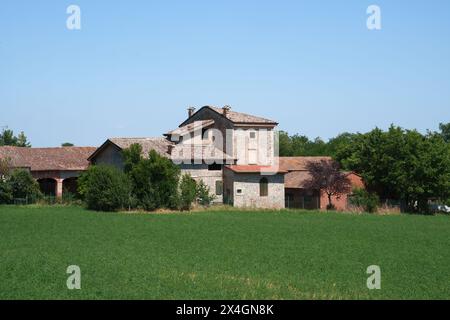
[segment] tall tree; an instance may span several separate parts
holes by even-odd
[[[441,132],[440,133],[440,134],[444,140],[448,143],[450,143],[450,123],[444,124],[445,123],[440,123],[439,127]]]
[[[27,141],[27,137],[25,136],[24,132],[20,132],[18,136],[15,136],[13,131],[8,129],[5,130],[4,129],[0,135],[0,146],[10,146],[27,147],[31,147],[31,144]]]
[[[358,134],[351,145],[340,149],[336,157],[345,168],[356,171],[362,176],[369,190],[377,193],[381,199],[395,199],[402,200],[408,211],[418,211],[423,212],[427,211],[427,203],[429,199],[436,198],[447,199],[450,195],[450,149],[440,134],[436,133],[421,134],[415,130],[406,130],[392,125],[389,130],[385,132],[377,128],[366,134]]]
[[[351,182],[346,173],[341,171],[339,164],[335,161],[330,161],[322,160],[318,162],[309,162],[306,167],[311,176],[309,180],[305,184],[305,188],[308,189],[319,190],[327,195],[328,199],[328,204],[327,208],[330,209],[334,208],[332,201],[332,196],[339,197],[346,193],[350,192],[352,189]]]

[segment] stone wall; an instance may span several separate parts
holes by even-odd
[[[280,209],[285,207],[284,175],[282,174],[264,176],[259,173],[251,174],[246,173],[244,174],[239,174],[227,172],[225,178],[226,179],[225,186],[229,188],[232,184],[232,201],[234,206],[239,207]],[[260,196],[260,180],[264,177],[268,179],[268,196]]]

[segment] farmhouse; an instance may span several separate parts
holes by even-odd
[[[7,159],[11,169],[24,169],[29,171],[39,184],[42,192],[49,195],[61,197],[64,192],[77,193],[77,179],[81,172],[85,171],[89,165],[87,158],[97,149],[93,147],[70,147],[48,148],[29,148],[8,146],[0,147],[0,159]]]
[[[279,157],[275,131],[278,123],[272,120],[231,110],[229,106],[221,107],[205,106],[196,111],[193,107],[188,108],[187,119],[176,128],[167,132],[160,137],[122,138],[109,138],[98,148],[86,147],[34,148],[0,147],[0,158],[10,158],[12,168],[26,168],[37,179],[43,192],[60,197],[64,191],[76,192],[76,177],[90,165],[103,164],[115,166],[122,170],[124,165],[121,151],[136,143],[142,146],[142,155],[146,157],[151,149],[163,156],[169,158],[180,167],[182,173],[188,173],[197,181],[202,180],[216,196],[215,202],[228,204],[238,207],[270,208],[274,209],[285,208],[324,209],[327,203],[325,196],[318,190],[307,190],[304,186],[310,175],[306,168],[308,162],[324,160],[333,161],[328,157]],[[333,200],[338,210],[346,209],[348,194]],[[355,187],[363,186],[361,178],[352,173],[348,174]]]

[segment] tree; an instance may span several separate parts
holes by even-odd
[[[31,147],[31,145],[27,140],[27,138],[23,132],[20,132],[18,136],[14,136],[14,132],[11,130],[6,129],[8,130],[3,130],[1,134],[0,135],[0,146],[10,146],[27,147]]]
[[[346,133],[341,134],[331,139],[327,142],[323,141],[319,136],[313,140],[310,140],[307,136],[296,134],[290,137],[287,132],[281,131],[279,133],[279,152],[280,156],[334,156],[337,152],[337,150],[350,143],[355,135],[354,134]]]
[[[190,210],[192,203],[195,201],[197,193],[197,184],[195,180],[188,174],[184,174],[181,179],[180,186],[180,206],[181,210]]]
[[[11,203],[13,199],[13,195],[12,191],[11,186],[8,181],[9,180],[4,179],[0,179],[0,204],[9,204]]]
[[[132,155],[126,155],[125,158],[128,174],[131,178],[133,195],[137,200],[138,204],[146,210],[154,210],[162,207],[173,209],[178,207],[178,187],[180,171],[179,167],[174,164],[170,159],[159,155],[156,151],[151,150],[147,159],[140,158],[137,162],[137,147],[134,151],[130,149],[129,152]]]
[[[16,146],[21,147],[31,147],[31,144],[27,141],[27,137],[25,135],[23,131],[22,132],[21,131],[17,137],[17,139]]]
[[[199,204],[203,206],[208,206],[213,202],[216,197],[214,194],[210,193],[210,188],[202,181],[204,180],[199,180],[201,181],[197,184],[196,195]]]
[[[122,150],[122,155],[124,162],[124,171],[125,173],[129,173],[133,168],[135,166],[142,160],[142,147],[140,144],[136,143],[137,144],[133,144],[127,149]]]
[[[310,179],[306,181],[305,188],[308,189],[319,190],[327,195],[328,201],[327,209],[333,209],[332,196],[340,197],[342,195],[351,191],[351,183],[346,173],[342,172],[338,163],[334,161],[321,160],[317,162],[310,162],[305,166],[310,175]]]
[[[13,196],[11,186],[8,180],[10,175],[10,159],[6,158],[2,158],[1,160],[0,158],[0,204],[8,204],[13,200]]]
[[[131,186],[129,178],[121,171],[115,167],[104,165],[90,166],[89,169],[80,176],[78,181],[79,185],[78,190],[89,209],[100,211],[115,211],[128,206],[130,200],[131,190]]]
[[[445,141],[445,142],[450,143],[450,123],[444,124],[445,123],[440,123],[439,127],[441,132],[440,133],[440,134]]]
[[[73,147],[74,145],[75,144],[68,142],[64,142],[66,143],[62,143],[61,146],[64,147]]]
[[[287,132],[283,131],[280,131],[278,136],[279,150],[279,155],[284,157],[291,156],[292,156],[293,152],[292,151],[292,145],[291,140]]]
[[[32,176],[28,170],[21,169],[17,169],[12,171],[11,175],[7,178],[7,182],[10,186],[12,193],[13,198],[28,199],[35,200],[39,199],[42,195],[39,185]]]
[[[369,191],[377,193],[381,199],[399,199],[404,203],[404,207],[407,211],[428,212],[428,200],[434,198],[447,199],[450,195],[450,149],[441,134],[435,133],[421,134],[415,130],[406,130],[392,125],[389,130],[385,132],[377,128],[366,134],[358,134],[352,143],[339,150],[336,157],[345,168],[359,173],[363,178]]]

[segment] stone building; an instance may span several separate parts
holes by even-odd
[[[194,107],[188,109],[187,119],[176,128],[167,132],[160,137],[144,138],[109,138],[98,148],[85,147],[37,148],[0,147],[0,158],[10,158],[13,168],[24,168],[29,170],[39,183],[44,193],[61,196],[64,191],[76,192],[76,180],[81,171],[86,170],[89,165],[103,164],[115,166],[122,170],[124,166],[122,151],[134,144],[141,144],[143,157],[147,157],[151,149],[168,158],[180,167],[182,174],[189,174],[197,181],[202,180],[216,197],[214,202],[229,204],[238,207],[270,208],[275,209],[284,208],[325,209],[327,202],[325,195],[319,190],[308,190],[303,187],[310,176],[306,169],[308,161],[332,160],[328,157],[278,157],[275,129],[279,123],[268,119],[234,111],[228,105],[221,108],[205,106],[196,111]],[[346,209],[348,194],[332,200],[340,211]],[[352,173],[348,174],[354,186],[363,187],[362,178]]]
[[[7,159],[11,169],[24,169],[30,171],[31,175],[36,179],[40,186],[41,190],[44,194],[58,197],[62,197],[64,192],[73,193],[77,193],[77,181],[79,174],[87,169],[89,165],[87,158],[97,149],[94,147],[70,147],[48,148],[31,148],[7,146],[2,146],[0,149],[0,159]]]
[[[88,160],[93,164],[108,164],[123,168],[123,162],[121,151],[136,143],[141,144],[143,151],[143,156],[147,156],[149,151],[153,149],[161,155],[169,158],[181,168],[182,173],[188,173],[197,181],[202,180],[216,196],[215,202],[231,204],[240,207],[284,208],[284,172],[278,170],[274,146],[275,142],[274,128],[278,125],[275,121],[267,119],[233,111],[227,106],[220,108],[205,106],[196,111],[193,107],[188,109],[188,118],[175,129],[167,132],[161,138],[110,138],[91,155]]]

